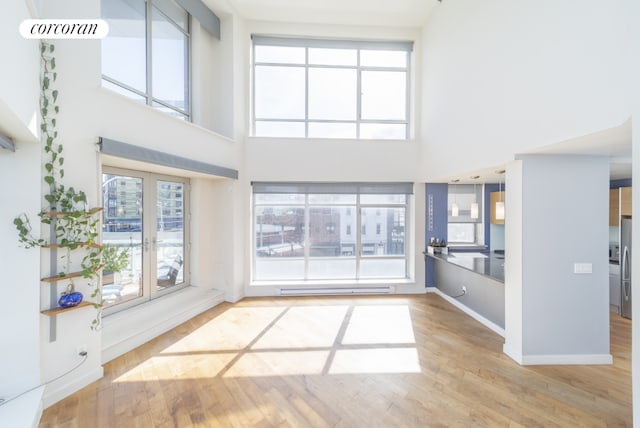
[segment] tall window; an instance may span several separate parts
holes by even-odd
[[[448,241],[452,244],[476,244],[480,242],[481,234],[483,233],[482,222],[482,186],[476,186],[469,184],[454,184],[448,186]],[[456,204],[459,208],[457,217],[452,215],[452,204]],[[478,204],[477,217],[472,216],[472,204]]]
[[[187,241],[188,225],[185,221],[185,210],[188,205],[188,180],[180,178],[126,170],[105,168],[102,181],[104,211],[102,241],[104,246],[103,261],[102,295],[108,311],[113,311],[146,301],[188,285],[188,256]]]
[[[407,139],[409,132],[409,83],[411,42],[376,42],[337,40],[282,38],[253,35],[253,136],[280,137],[391,139]]]
[[[400,183],[369,184],[339,183],[326,184],[310,183],[253,183],[254,235],[254,280],[287,280],[407,278],[406,228],[409,196],[412,192],[412,184]],[[381,214],[380,233],[376,230],[380,219],[374,215],[378,210]],[[351,233],[352,223],[360,233]]]
[[[109,34],[102,42],[102,62],[103,86],[141,102],[164,111],[181,119],[190,120],[189,61],[189,14],[172,0],[101,0],[101,15],[109,24]]]

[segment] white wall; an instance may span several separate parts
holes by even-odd
[[[2,40],[4,64],[0,76],[0,132],[14,139],[16,147],[15,153],[0,148],[0,191],[5,202],[0,209],[0,266],[3,276],[0,286],[0,293],[6,300],[0,315],[0,341],[2,348],[0,355],[0,398],[9,398],[38,385],[41,381],[40,358],[39,297],[40,291],[39,270],[33,268],[39,265],[40,253],[38,249],[27,250],[19,247],[17,231],[13,225],[13,219],[21,213],[26,213],[31,220],[36,219],[41,205],[40,150],[34,119],[38,109],[39,51],[37,41],[26,41],[19,36],[18,27],[21,21],[31,17],[24,2],[15,1],[3,5],[0,15],[0,40]],[[39,223],[34,221],[35,234],[39,234]]]
[[[3,178],[3,193],[15,203],[8,212],[0,211],[2,240],[0,255],[12,268],[4,275],[14,294],[12,308],[1,315],[5,325],[20,326],[3,335],[3,342],[16,352],[2,352],[2,378],[0,396],[9,394],[60,375],[78,363],[77,346],[87,345],[88,360],[71,374],[49,385],[45,391],[45,406],[53,403],[101,376],[103,358],[110,358],[174,325],[220,300],[212,289],[225,286],[225,271],[216,271],[211,241],[224,248],[228,242],[214,240],[216,231],[208,222],[226,199],[216,200],[215,182],[184,171],[185,176],[195,176],[193,186],[199,201],[192,206],[194,242],[199,251],[193,251],[194,287],[174,298],[168,296],[154,303],[147,313],[136,307],[136,319],[147,321],[142,325],[127,325],[125,320],[113,318],[102,331],[92,332],[89,327],[96,312],[91,308],[68,312],[56,317],[57,340],[51,342],[49,334],[52,319],[39,315],[40,305],[47,307],[50,301],[47,286],[40,286],[40,272],[48,272],[48,256],[38,250],[16,250],[17,242],[10,220],[21,211],[31,212],[33,219],[41,204],[40,148],[32,134],[30,146],[18,140],[17,153],[0,152],[0,172]],[[101,88],[100,40],[60,40],[55,42],[60,112],[57,124],[61,142],[65,148],[65,184],[86,191],[91,206],[100,206],[100,164],[103,160],[112,166],[131,166],[114,158],[102,158],[96,151],[96,138],[101,136],[221,166],[238,169],[242,145],[201,126],[184,122]],[[0,128],[10,118],[10,129],[18,128],[24,135],[37,108],[39,60],[37,42],[26,42],[15,37],[20,21],[29,17],[23,4],[16,1],[4,7],[0,19],[2,35],[7,32],[8,57],[19,66],[2,68],[0,72]],[[235,64],[235,45],[216,46],[210,35],[195,29],[194,41],[199,57],[193,74],[199,81],[194,85],[208,95],[194,101],[195,119],[207,127],[220,127],[222,132],[233,135],[237,112],[233,102],[235,86],[213,85],[210,74],[220,61]],[[100,0],[46,0],[41,9],[43,18],[96,18],[100,16]],[[90,287],[77,280],[76,286],[88,297]],[[127,332],[126,343],[117,344],[124,325]],[[140,327],[138,339],[130,336],[134,327]],[[60,293],[65,284],[61,282],[55,292]],[[166,321],[154,327],[153,320]],[[227,113],[219,106],[230,106]],[[110,347],[103,355],[103,346]],[[225,68],[224,77],[231,73]],[[231,242],[234,238],[223,236]]]
[[[507,318],[505,351],[521,364],[595,364],[610,363],[609,341],[608,254],[603,250],[608,245],[608,158],[591,156],[547,155],[522,155],[521,179],[508,169],[506,209],[509,221],[506,226],[506,302]],[[574,263],[589,263],[592,267],[592,274],[574,274]]]
[[[504,163],[513,159],[515,154],[620,125],[629,117],[626,100],[628,67],[624,64],[625,53],[624,0],[607,1],[582,0],[522,2],[505,0],[455,0],[441,3],[425,27],[422,47],[423,63],[423,99],[424,179],[444,177]]]

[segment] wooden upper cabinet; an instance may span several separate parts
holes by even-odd
[[[505,191],[499,192],[490,192],[490,224],[504,224],[504,219],[496,219],[496,202],[501,201],[505,202]]]
[[[619,187],[614,189],[610,189],[609,202],[609,226],[619,226],[620,214],[620,199],[619,194],[620,196]]]
[[[632,187],[621,187],[620,190],[620,215],[631,216],[632,214]]]

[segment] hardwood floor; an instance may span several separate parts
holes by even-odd
[[[503,339],[433,294],[417,296],[361,297],[250,298],[235,304],[222,304],[144,345],[106,364],[105,377],[44,411],[40,427],[324,427],[372,427],[507,426],[511,427],[632,426],[631,379],[631,321],[611,315],[613,366],[519,366],[502,352]]]

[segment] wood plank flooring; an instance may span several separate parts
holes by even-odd
[[[613,366],[520,366],[502,353],[503,339],[433,294],[415,296],[249,298],[234,304],[223,303],[152,341],[106,364],[105,377],[44,411],[39,427],[434,427],[503,427],[632,426],[631,379],[631,321],[612,315],[611,329]]]

